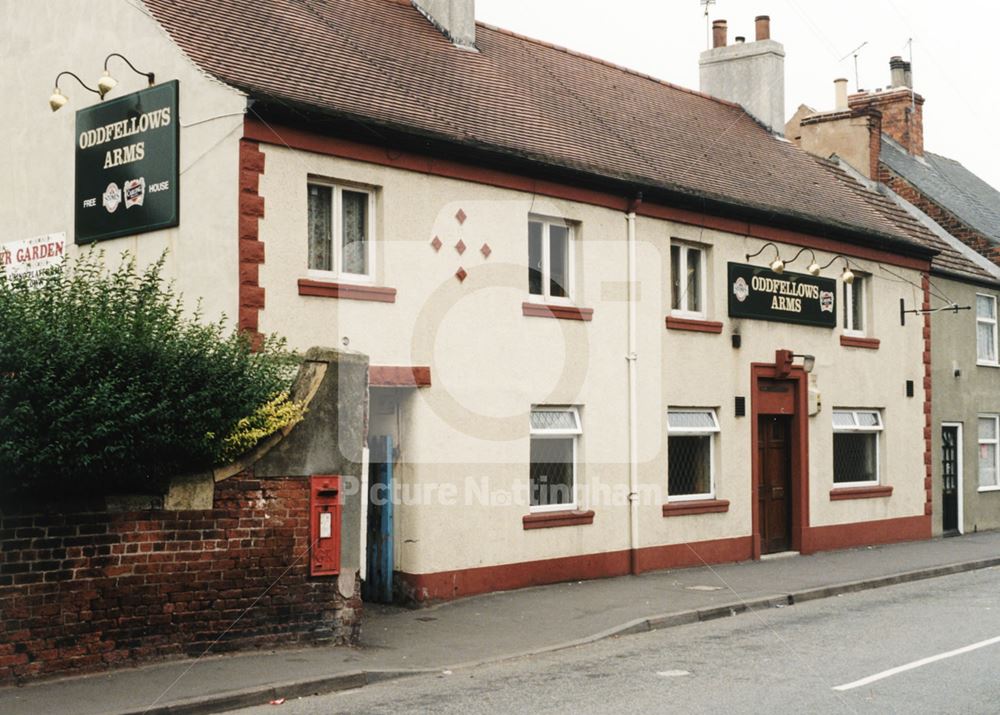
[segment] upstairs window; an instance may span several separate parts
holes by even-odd
[[[308,186],[308,267],[311,273],[319,274],[323,277],[366,279],[371,277],[372,255],[372,215],[373,193],[367,190],[311,182]]]
[[[1000,469],[998,447],[998,441],[1000,441],[1000,418],[996,415],[981,415],[978,420],[978,444],[979,448],[978,465],[979,490],[991,490],[1000,489]]]
[[[532,512],[539,511],[568,510],[576,508],[576,463],[577,441],[582,432],[578,410],[573,407],[539,407],[531,410],[530,421],[531,436],[530,447],[530,508]]]
[[[678,317],[701,318],[705,317],[705,266],[706,258],[704,249],[681,243],[672,243],[671,248],[671,314]]]
[[[834,483],[840,485],[874,485],[879,483],[879,436],[883,429],[881,414],[874,410],[833,410]]]
[[[711,409],[671,409],[668,413],[668,501],[714,498],[715,491],[714,478],[714,443],[716,434],[720,431],[715,411]]]
[[[572,297],[572,274],[573,266],[572,255],[573,227],[563,222],[531,218],[528,227],[529,293],[547,300],[566,301]]]
[[[843,283],[843,325],[844,333],[859,336],[864,336],[866,328],[865,324],[867,293],[869,286],[869,280],[867,276],[856,274],[852,284]]]
[[[994,366],[998,365],[997,336],[997,302],[995,296],[977,294],[976,298],[977,316],[977,363],[981,365],[989,365]]]

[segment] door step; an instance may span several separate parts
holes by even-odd
[[[762,560],[773,560],[793,557],[800,556],[800,551],[784,551],[768,554],[763,555],[759,558]]]

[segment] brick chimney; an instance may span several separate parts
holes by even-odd
[[[893,57],[890,61],[891,81],[893,85],[883,91],[857,93],[848,98],[849,107],[853,110],[872,109],[878,110],[882,116],[882,132],[904,147],[911,155],[924,156],[923,140],[922,110],[925,99],[912,90],[912,70],[909,62],[904,61],[899,57]]]
[[[713,22],[713,48],[701,53],[699,61],[701,91],[712,96],[740,104],[751,115],[775,134],[784,133],[784,49],[782,44],[770,39],[770,17],[762,15],[755,18],[755,42],[740,42],[727,46],[726,41],[727,24],[723,19]]]
[[[412,4],[423,14],[455,45],[462,48],[475,50],[476,33],[475,12],[475,0],[411,0]]]

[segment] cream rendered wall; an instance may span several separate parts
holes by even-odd
[[[285,335],[295,347],[343,344],[370,355],[372,365],[430,365],[434,386],[413,391],[400,420],[402,504],[397,511],[397,570],[423,573],[628,549],[627,379],[626,222],[623,212],[268,145],[261,187],[267,210],[259,232],[268,253],[260,275],[267,298],[260,329]],[[898,298],[913,302],[915,289],[867,261],[854,261],[855,268],[874,274],[868,333],[883,340],[879,351],[840,347],[840,330],[753,321],[730,321],[726,316],[726,261],[741,262],[761,241],[642,217],[637,222],[639,282],[638,337],[640,479],[644,489],[659,489],[658,499],[644,499],[640,508],[640,547],[750,535],[750,418],[733,417],[733,396],[750,396],[750,362],[773,362],[776,348],[816,354],[816,385],[823,393],[823,411],[810,420],[810,524],[822,525],[923,514],[922,327],[898,325]],[[307,277],[307,181],[310,176],[377,188],[375,284],[398,289],[395,304],[298,296],[297,279]],[[578,455],[577,483],[593,488],[598,482],[608,489],[583,496],[578,507],[596,511],[593,525],[525,531],[520,520],[528,511],[527,501],[511,502],[511,494],[527,497],[529,449],[528,412],[532,404],[579,404],[583,426]],[[731,502],[729,513],[663,518],[661,509],[666,488],[666,409],[669,405],[717,407],[722,428],[718,452],[718,496]],[[526,224],[529,213],[575,221],[576,305],[595,309],[592,323],[524,317],[520,304],[528,299]],[[832,472],[831,409],[835,406],[883,408],[886,430],[881,438],[883,482],[896,487],[892,498],[830,503]],[[669,307],[669,242],[672,236],[709,247],[710,319],[724,322],[721,336],[666,330],[663,323]],[[919,272],[894,267],[892,271],[919,285]],[[918,396],[905,399],[904,379],[915,380]],[[738,328],[744,347],[732,349],[729,336]],[[463,284],[454,275],[460,265],[470,274]],[[429,245],[435,236],[444,243],[438,253]],[[454,247],[460,238],[468,248],[461,256]],[[454,218],[459,208],[468,216],[463,225]],[[485,242],[492,252],[487,259],[479,251]],[[783,256],[798,250],[782,244]],[[839,265],[824,273],[839,276]],[[441,499],[442,487],[454,497]]]
[[[216,318],[223,312],[236,319],[238,268],[237,245],[238,146],[242,131],[245,96],[202,73],[177,47],[137,0],[49,0],[5,2],[0,7],[0,62],[6,79],[0,117],[6,149],[0,180],[0,243],[46,233],[65,232],[70,255],[78,249],[73,245],[75,112],[100,100],[66,75],[59,83],[69,102],[54,114],[47,105],[56,75],[65,69],[76,73],[91,86],[96,86],[106,56],[115,51],[128,57],[139,69],[156,72],[157,83],[180,80],[179,119],[181,123],[180,184],[180,227],[95,244],[115,266],[122,251],[131,251],[142,265],[168,251],[166,278],[173,279],[192,310],[196,299],[202,299],[206,318]],[[112,58],[109,68],[119,84],[108,97],[117,97],[146,87],[146,78],[133,73],[120,59]]]

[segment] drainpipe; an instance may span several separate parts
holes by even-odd
[[[629,486],[629,539],[630,573],[637,576],[640,572],[638,562],[639,534],[638,438],[637,389],[637,279],[635,211],[642,201],[641,191],[630,203],[626,217],[627,224],[628,278],[628,350],[626,358],[628,365],[628,392]]]

